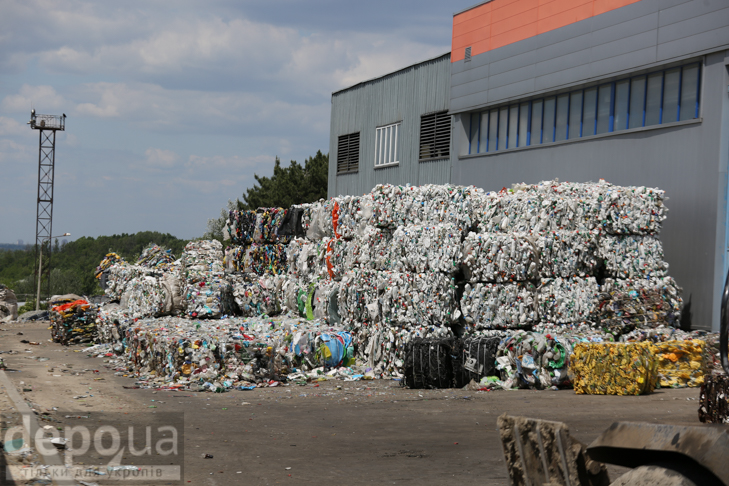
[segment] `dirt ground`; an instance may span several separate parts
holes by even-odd
[[[647,396],[629,397],[575,395],[573,391],[521,391],[410,390],[401,388],[397,381],[324,382],[318,385],[295,385],[222,393],[134,389],[135,379],[115,370],[100,358],[89,358],[80,346],[66,347],[50,342],[48,323],[5,324],[0,331],[0,351],[8,369],[7,374],[25,400],[54,427],[63,425],[72,416],[92,416],[96,413],[122,412],[141,424],[154,423],[157,412],[184,413],[184,479],[181,484],[209,485],[326,484],[508,485],[508,478],[496,426],[497,416],[505,413],[566,422],[573,437],[588,444],[614,421],[629,421],[697,425],[698,389],[664,389]],[[0,395],[0,412],[6,428],[19,419],[4,389]],[[612,479],[625,469],[609,467]],[[25,345],[21,340],[40,343]]]

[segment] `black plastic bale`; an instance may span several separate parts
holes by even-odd
[[[721,374],[706,374],[700,392],[700,399],[698,413],[700,421],[704,423],[729,423],[729,376]]]
[[[492,376],[498,376],[498,372],[496,368],[496,356],[501,338],[493,336],[474,336],[472,337],[465,337],[462,342],[462,349],[459,355],[461,358],[456,369],[457,380],[459,386],[463,386],[467,384],[472,380],[479,382],[483,377]]]
[[[405,377],[404,384],[413,389],[451,388],[456,385],[453,372],[454,362],[458,357],[453,355],[457,347],[455,338],[436,339],[432,338],[414,338],[406,347],[404,371]]]

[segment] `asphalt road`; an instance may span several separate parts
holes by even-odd
[[[182,483],[151,483],[208,485],[327,484],[508,485],[508,478],[496,427],[497,416],[506,413],[567,422],[572,436],[588,444],[615,420],[697,425],[698,389],[659,390],[649,396],[629,397],[575,395],[573,391],[509,391],[477,392],[461,390],[407,390],[394,381],[328,382],[303,386],[293,385],[220,394],[125,388],[136,385],[133,377],[118,376],[102,358],[89,358],[80,347],[64,347],[49,341],[48,323],[6,324],[0,332],[0,349],[9,369],[8,376],[32,408],[42,415],[41,423],[61,427],[115,414],[140,427],[158,423],[166,411],[184,419],[184,478]],[[13,408],[6,396],[0,396],[0,412],[12,426]],[[122,464],[141,463],[145,460],[125,455]],[[107,457],[91,457],[101,465],[108,463]],[[624,469],[610,467],[612,478]],[[19,343],[24,339],[40,345]]]

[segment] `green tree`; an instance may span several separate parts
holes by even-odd
[[[272,177],[261,176],[254,174],[256,181],[254,187],[247,189],[242,200],[228,201],[227,208],[222,208],[220,217],[209,219],[207,225],[207,231],[203,237],[207,239],[217,239],[222,242],[227,218],[230,210],[234,209],[247,210],[253,210],[263,207],[278,207],[287,208],[295,204],[309,203],[327,197],[328,169],[329,156],[317,151],[316,155],[307,159],[303,166],[292,159],[288,167],[282,167],[280,159],[276,157]]]

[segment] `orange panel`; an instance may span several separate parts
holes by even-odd
[[[538,22],[538,10],[535,8],[525,12],[520,15],[510,17],[497,22],[495,21],[492,22],[491,35],[492,37],[534,23]]]
[[[472,46],[472,55],[476,55],[550,31],[639,1],[641,0],[493,0],[455,16],[454,15],[451,57],[451,63],[464,59],[465,47]]]
[[[640,0],[595,0],[594,5],[594,15],[598,15],[630,4],[635,3]]]
[[[584,4],[570,10],[545,18],[539,18],[538,34],[554,30],[591,17],[593,6],[591,2],[587,4]]]

